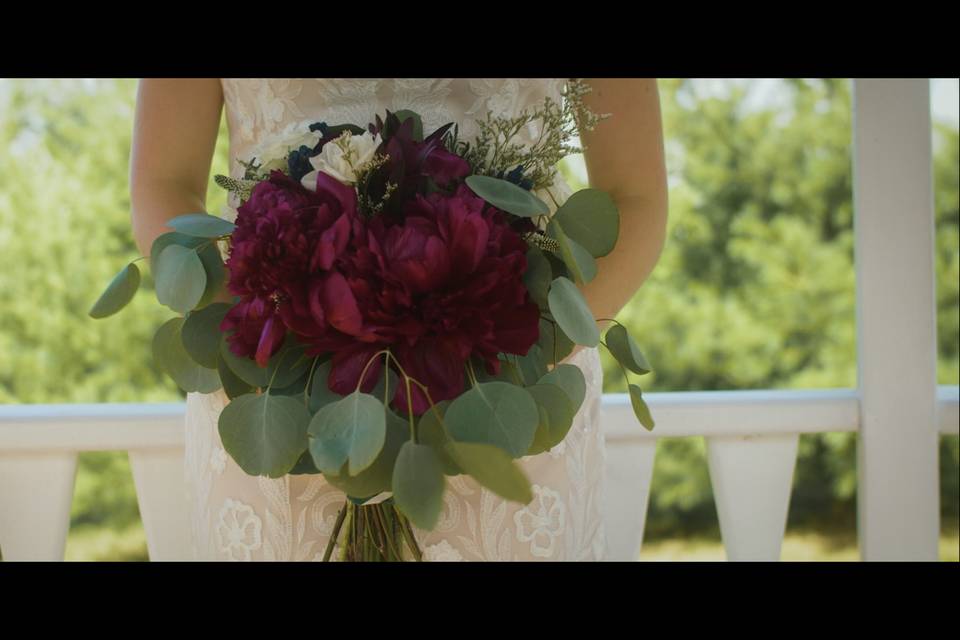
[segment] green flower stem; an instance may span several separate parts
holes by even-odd
[[[338,538],[347,512],[348,503],[346,501],[339,512],[332,533],[327,545],[323,558],[323,562],[327,562],[331,556],[333,549]]]
[[[422,559],[422,554],[409,523],[409,522],[400,512],[396,512],[400,523],[401,532],[416,561],[421,563]]]
[[[344,541],[341,546],[340,559],[342,561],[347,561],[349,547],[352,543],[352,538],[351,533],[353,525],[353,506],[351,502],[347,501],[344,507],[346,515],[346,522],[342,524],[346,525],[346,536]]]

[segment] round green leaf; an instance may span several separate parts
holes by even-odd
[[[505,499],[523,504],[529,503],[533,498],[530,482],[521,469],[506,453],[496,446],[476,443],[458,443],[452,442],[447,445],[446,449],[462,468],[480,484]]]
[[[577,412],[585,399],[586,391],[586,382],[583,372],[579,367],[569,364],[561,364],[545,375],[538,382],[538,384],[552,384],[562,388],[570,400],[575,413]]]
[[[211,244],[199,250],[198,254],[207,277],[206,283],[203,295],[197,305],[198,309],[207,306],[213,302],[218,294],[223,288],[227,278],[227,271],[219,250],[216,245]]]
[[[245,382],[237,376],[227,364],[223,358],[222,354],[218,351],[217,364],[217,369],[224,391],[228,398],[232,400],[241,395],[252,393],[255,391],[255,387]]]
[[[478,384],[452,401],[445,415],[446,426],[451,437],[456,441],[492,444],[501,448],[515,458],[524,455],[532,442],[539,420],[539,413],[533,397],[523,388],[503,382],[489,382]]]
[[[547,373],[547,365],[546,358],[541,347],[537,344],[533,344],[530,348],[525,356],[513,356],[515,359],[527,386]]]
[[[601,257],[610,253],[615,247],[619,233],[620,214],[609,193],[596,189],[583,189],[571,195],[557,211],[552,219],[561,225],[569,238],[579,244],[594,257]]]
[[[652,430],[655,425],[648,406],[642,396],[642,391],[637,385],[629,384],[628,388],[633,410],[640,423],[648,430]]]
[[[227,334],[221,334],[220,354],[227,365],[240,379],[251,386],[263,388],[272,383],[273,387],[279,389],[293,384],[303,373],[310,366],[311,360],[303,358],[305,346],[298,344],[292,334],[288,334],[281,349],[269,359],[266,367],[261,367],[251,358],[237,356],[230,350],[227,340]]]
[[[325,473],[324,477],[330,484],[344,492],[350,498],[368,498],[383,492],[390,491],[392,487],[392,478],[397,457],[403,444],[409,440],[409,427],[407,421],[388,410],[386,418],[386,433],[383,448],[369,467],[354,476],[349,475],[346,462],[337,474]]]
[[[483,199],[497,208],[521,217],[532,217],[540,215],[548,215],[550,211],[548,205],[528,191],[508,181],[483,175],[471,175],[464,180],[467,186]]]
[[[611,353],[621,365],[633,372],[642,375],[651,372],[650,366],[634,340],[623,326],[616,324],[606,332],[605,343]]]
[[[287,474],[297,463],[307,446],[306,430],[310,417],[302,401],[286,396],[275,396],[266,393],[241,395],[225,406],[219,417],[218,429],[225,450],[248,475],[262,475],[277,478]]]
[[[562,261],[577,282],[590,282],[596,275],[597,271],[596,262],[587,250],[566,235],[562,227],[555,220],[551,220],[547,228],[548,235],[556,240],[558,244]]]
[[[195,311],[190,312],[186,318],[182,328],[182,337],[183,345],[188,354],[197,363],[209,368],[217,369],[217,362],[221,337],[219,326],[231,305],[224,303],[216,303]]]
[[[312,475],[319,474],[320,472],[313,463],[312,457],[309,452],[309,449],[302,454],[293,468],[289,471],[289,475]]]
[[[309,399],[309,407],[311,412],[315,413],[327,405],[340,400],[345,397],[329,389],[328,384],[328,380],[332,365],[332,361],[328,361],[318,364],[314,370]]]
[[[188,248],[195,248],[207,241],[205,239],[191,236],[177,232],[167,232],[158,236],[151,245],[150,258],[151,271],[155,276],[157,269],[158,257],[166,247],[174,244]]]
[[[91,308],[89,312],[90,317],[98,319],[107,317],[117,312],[127,305],[133,298],[139,286],[141,279],[140,271],[135,263],[129,263],[118,273]]]
[[[203,295],[207,280],[202,263],[195,250],[172,244],[162,250],[157,259],[157,267],[155,275],[157,297],[160,303],[180,313],[185,313],[195,308]]]
[[[547,308],[547,294],[553,277],[550,263],[544,254],[539,248],[531,247],[526,254],[527,262],[527,268],[524,274],[523,279],[525,285],[535,303],[542,308]]]
[[[576,410],[566,392],[556,384],[545,383],[531,386],[526,389],[535,398],[540,414],[540,422],[532,445],[526,454],[531,455],[551,449],[563,441],[572,425]]]
[[[372,464],[384,446],[386,425],[385,407],[376,397],[360,392],[353,392],[340,400],[323,407],[314,415],[309,424],[310,450],[317,468],[324,472],[338,473],[345,462],[349,462],[348,475],[355,475],[367,468]]]
[[[565,334],[578,344],[589,347],[594,347],[599,344],[600,336],[598,327],[584,297],[577,287],[567,278],[560,277],[555,279],[552,284],[548,296],[549,309],[553,317]]]
[[[437,523],[442,510],[445,480],[438,458],[431,447],[407,441],[401,448],[396,460],[392,479],[393,499],[398,508],[420,529],[431,530]]]
[[[236,228],[234,224],[222,218],[204,213],[193,213],[178,216],[167,221],[166,225],[185,235],[203,238],[215,238],[230,234]]]
[[[456,476],[463,472],[445,449],[446,444],[452,442],[440,420],[451,402],[445,400],[440,402],[421,416],[417,426],[417,432],[420,443],[430,446],[434,449],[445,475]]]
[[[574,342],[554,323],[542,317],[539,324],[539,336],[537,344],[541,349],[544,360],[547,364],[555,364],[561,361],[569,355],[573,350],[575,346]]]
[[[184,322],[183,318],[177,317],[166,321],[155,333],[152,343],[153,356],[160,370],[168,374],[177,384],[180,388],[187,392],[211,393],[221,387],[220,379],[216,370],[204,367],[196,363],[187,353],[182,343],[181,330]]]

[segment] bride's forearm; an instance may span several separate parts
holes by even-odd
[[[621,214],[620,235],[614,251],[604,257],[597,259],[598,275],[590,282],[580,288],[597,319],[610,319],[615,317],[634,295],[652,272],[661,254],[665,242],[666,201],[637,200],[630,202],[617,202]],[[599,323],[601,330],[605,329],[610,323],[605,321]]]
[[[203,196],[177,186],[156,181],[138,181],[135,177],[131,182],[131,223],[134,240],[142,255],[149,258],[152,244],[159,235],[173,230],[165,222],[181,214],[204,212],[205,208]]]

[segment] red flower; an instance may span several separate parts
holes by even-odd
[[[376,351],[388,346],[408,374],[427,386],[434,402],[454,398],[464,390],[466,362],[472,355],[483,360],[489,373],[499,372],[499,352],[525,355],[538,338],[539,308],[531,301],[521,278],[526,268],[526,244],[501,214],[462,185],[452,196],[436,192],[425,198],[418,195],[406,204],[402,221],[392,224],[380,215],[368,224],[365,241],[341,260],[340,273],[325,276],[311,288],[310,300],[323,310],[329,331],[304,338],[312,347],[307,353],[334,351],[329,387],[344,395],[355,389],[362,369]],[[423,413],[430,405],[423,393],[415,387],[411,396],[415,414]],[[406,391],[401,384],[393,401],[400,410],[407,410]],[[371,388],[379,376],[379,364],[365,379],[363,389]]]
[[[229,271],[228,291],[242,298],[227,314],[220,326],[221,331],[234,331],[228,337],[231,351],[239,356],[254,356],[259,366],[264,366],[281,345],[288,327],[296,333],[321,334],[326,330],[323,317],[317,318],[311,311],[308,297],[312,284],[327,278],[336,260],[346,250],[355,226],[359,224],[356,214],[356,197],[354,191],[322,173],[318,175],[317,192],[311,192],[279,171],[274,171],[269,179],[255,186],[249,199],[239,208],[226,267]]]

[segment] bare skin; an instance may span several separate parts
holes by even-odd
[[[590,186],[610,192],[621,213],[620,234],[616,247],[608,256],[598,259],[599,275],[581,289],[597,318],[613,318],[632,297],[652,271],[664,246],[668,201],[659,95],[655,79],[586,79],[593,89],[583,100],[596,113],[610,113],[614,116],[600,123],[593,132],[583,132],[581,138]],[[219,79],[144,79],[139,84],[130,172],[133,235],[142,255],[148,256],[153,240],[160,234],[172,230],[165,221],[182,214],[204,211],[207,188],[223,102]],[[221,300],[230,300],[225,291]]]

